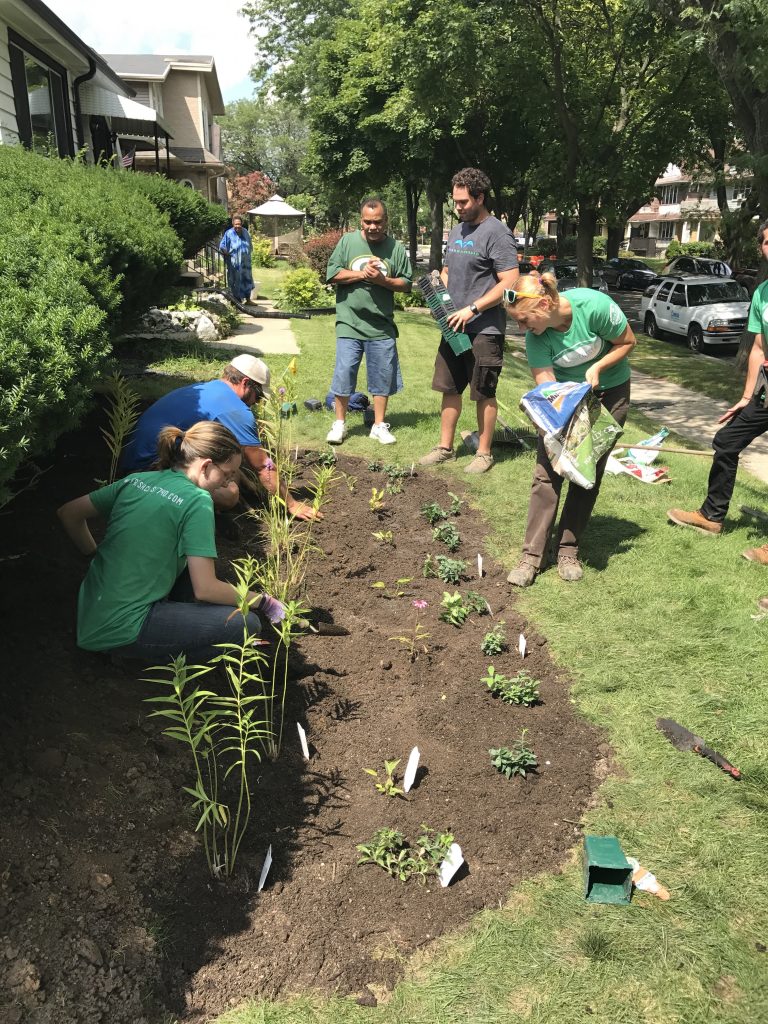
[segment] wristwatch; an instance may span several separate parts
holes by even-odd
[[[471,311],[474,315],[478,315],[480,311],[475,303],[470,303],[469,307]]]

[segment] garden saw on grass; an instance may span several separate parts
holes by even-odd
[[[695,753],[711,761],[736,780],[741,780],[741,772],[719,753],[707,745],[703,739],[673,720],[664,718],[658,718],[656,723],[657,727],[677,749]]]

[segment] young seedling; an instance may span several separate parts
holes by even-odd
[[[459,515],[461,506],[465,502],[452,492],[448,492],[452,500],[448,511],[450,515],[455,517]]]
[[[354,494],[356,486],[357,481],[357,477],[351,475],[346,473],[341,473],[342,476],[347,486],[348,490],[350,494]]]
[[[437,569],[437,563],[432,555],[428,554],[425,559],[422,568],[422,573],[425,578],[436,578],[438,574]]]
[[[421,513],[426,519],[430,526],[433,526],[437,523],[447,518],[447,513],[443,510],[441,506],[433,502],[422,506]]]
[[[402,493],[403,489],[402,485],[399,480],[398,480],[388,482],[385,488],[385,493],[388,495],[393,495]]]
[[[384,489],[378,489],[372,486],[371,493],[371,497],[369,500],[369,507],[371,512],[376,513],[380,512],[384,508],[384,504],[383,500],[384,496]]]
[[[400,762],[400,758],[393,760],[384,760],[384,770],[385,774],[384,781],[375,783],[375,788],[379,793],[390,797],[405,796],[404,791],[397,786],[394,774]],[[379,774],[377,770],[366,768],[362,770],[367,774],[370,775],[378,780]]]
[[[410,662],[415,662],[420,652],[428,654],[428,647],[425,642],[431,635],[424,631],[418,620],[418,613],[428,607],[428,601],[420,599],[412,600],[412,605],[416,611],[412,629],[404,635],[390,637],[389,640],[397,640],[407,648]]]
[[[368,471],[373,472],[378,472],[382,470],[382,464],[377,461],[373,461],[369,463],[368,462],[367,467]]]
[[[335,466],[337,463],[337,457],[335,452],[330,449],[319,452],[317,458],[317,462],[321,465],[329,468]]]
[[[487,674],[481,681],[485,682],[489,690],[503,702],[519,705],[531,706],[539,700],[539,681],[534,679],[526,671],[519,671],[515,677],[508,677],[496,671],[493,665],[488,665]]]
[[[408,471],[395,464],[389,464],[382,467],[384,473],[387,477],[390,484],[400,480],[408,475]]]
[[[523,729],[520,738],[512,748],[502,747],[489,749],[492,764],[498,771],[509,779],[514,775],[526,776],[528,772],[538,767],[538,761],[534,752],[525,746],[525,738],[527,730]]]
[[[390,591],[384,581],[377,581],[371,584],[371,587],[382,591],[382,596],[388,599],[393,599],[405,596],[406,591],[400,588],[411,582],[411,578],[401,578],[395,581],[395,590]]]
[[[481,652],[487,656],[495,656],[503,652],[507,648],[506,637],[504,627],[504,622],[500,621],[492,630],[486,633],[481,644]]]
[[[394,545],[393,533],[390,529],[389,531],[380,531],[372,532],[372,536],[378,541],[385,544]]]
[[[408,880],[412,872],[410,852],[403,834],[393,829],[383,828],[375,832],[370,843],[357,845],[356,849],[362,855],[358,860],[358,865],[372,863],[382,868],[392,877],[404,882]]]
[[[460,545],[461,541],[459,533],[452,524],[443,524],[434,528],[432,535],[434,540],[445,543],[449,550],[452,552],[456,551]]]
[[[442,581],[448,584],[457,585],[461,582],[462,577],[466,570],[467,564],[465,560],[455,560],[439,554],[436,558],[437,570],[436,568],[437,575]]]
[[[466,620],[469,614],[469,610],[465,606],[463,600],[459,592],[454,592],[452,595],[445,591],[441,603],[441,610],[439,617],[441,620],[457,627],[462,626]]]
[[[468,591],[465,598],[465,605],[469,613],[473,613],[480,615],[490,614],[490,609],[487,601],[483,596],[476,592],[472,591]]]
[[[414,868],[414,873],[422,884],[426,882],[428,876],[437,874],[454,841],[454,835],[448,832],[438,832],[422,823],[420,833],[416,841],[416,848],[413,856]]]

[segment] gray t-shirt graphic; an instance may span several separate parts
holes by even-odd
[[[457,309],[463,308],[487,293],[498,281],[498,273],[518,267],[517,251],[514,237],[507,227],[491,215],[479,224],[458,223],[451,231],[447,242],[445,261],[448,271],[448,290]],[[480,333],[504,334],[506,317],[500,304],[484,311],[467,324],[466,331],[473,336]]]

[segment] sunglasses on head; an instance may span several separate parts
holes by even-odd
[[[514,305],[518,300],[528,298],[542,298],[545,292],[533,294],[528,292],[521,292],[509,288],[503,290],[503,302],[508,305]]]

